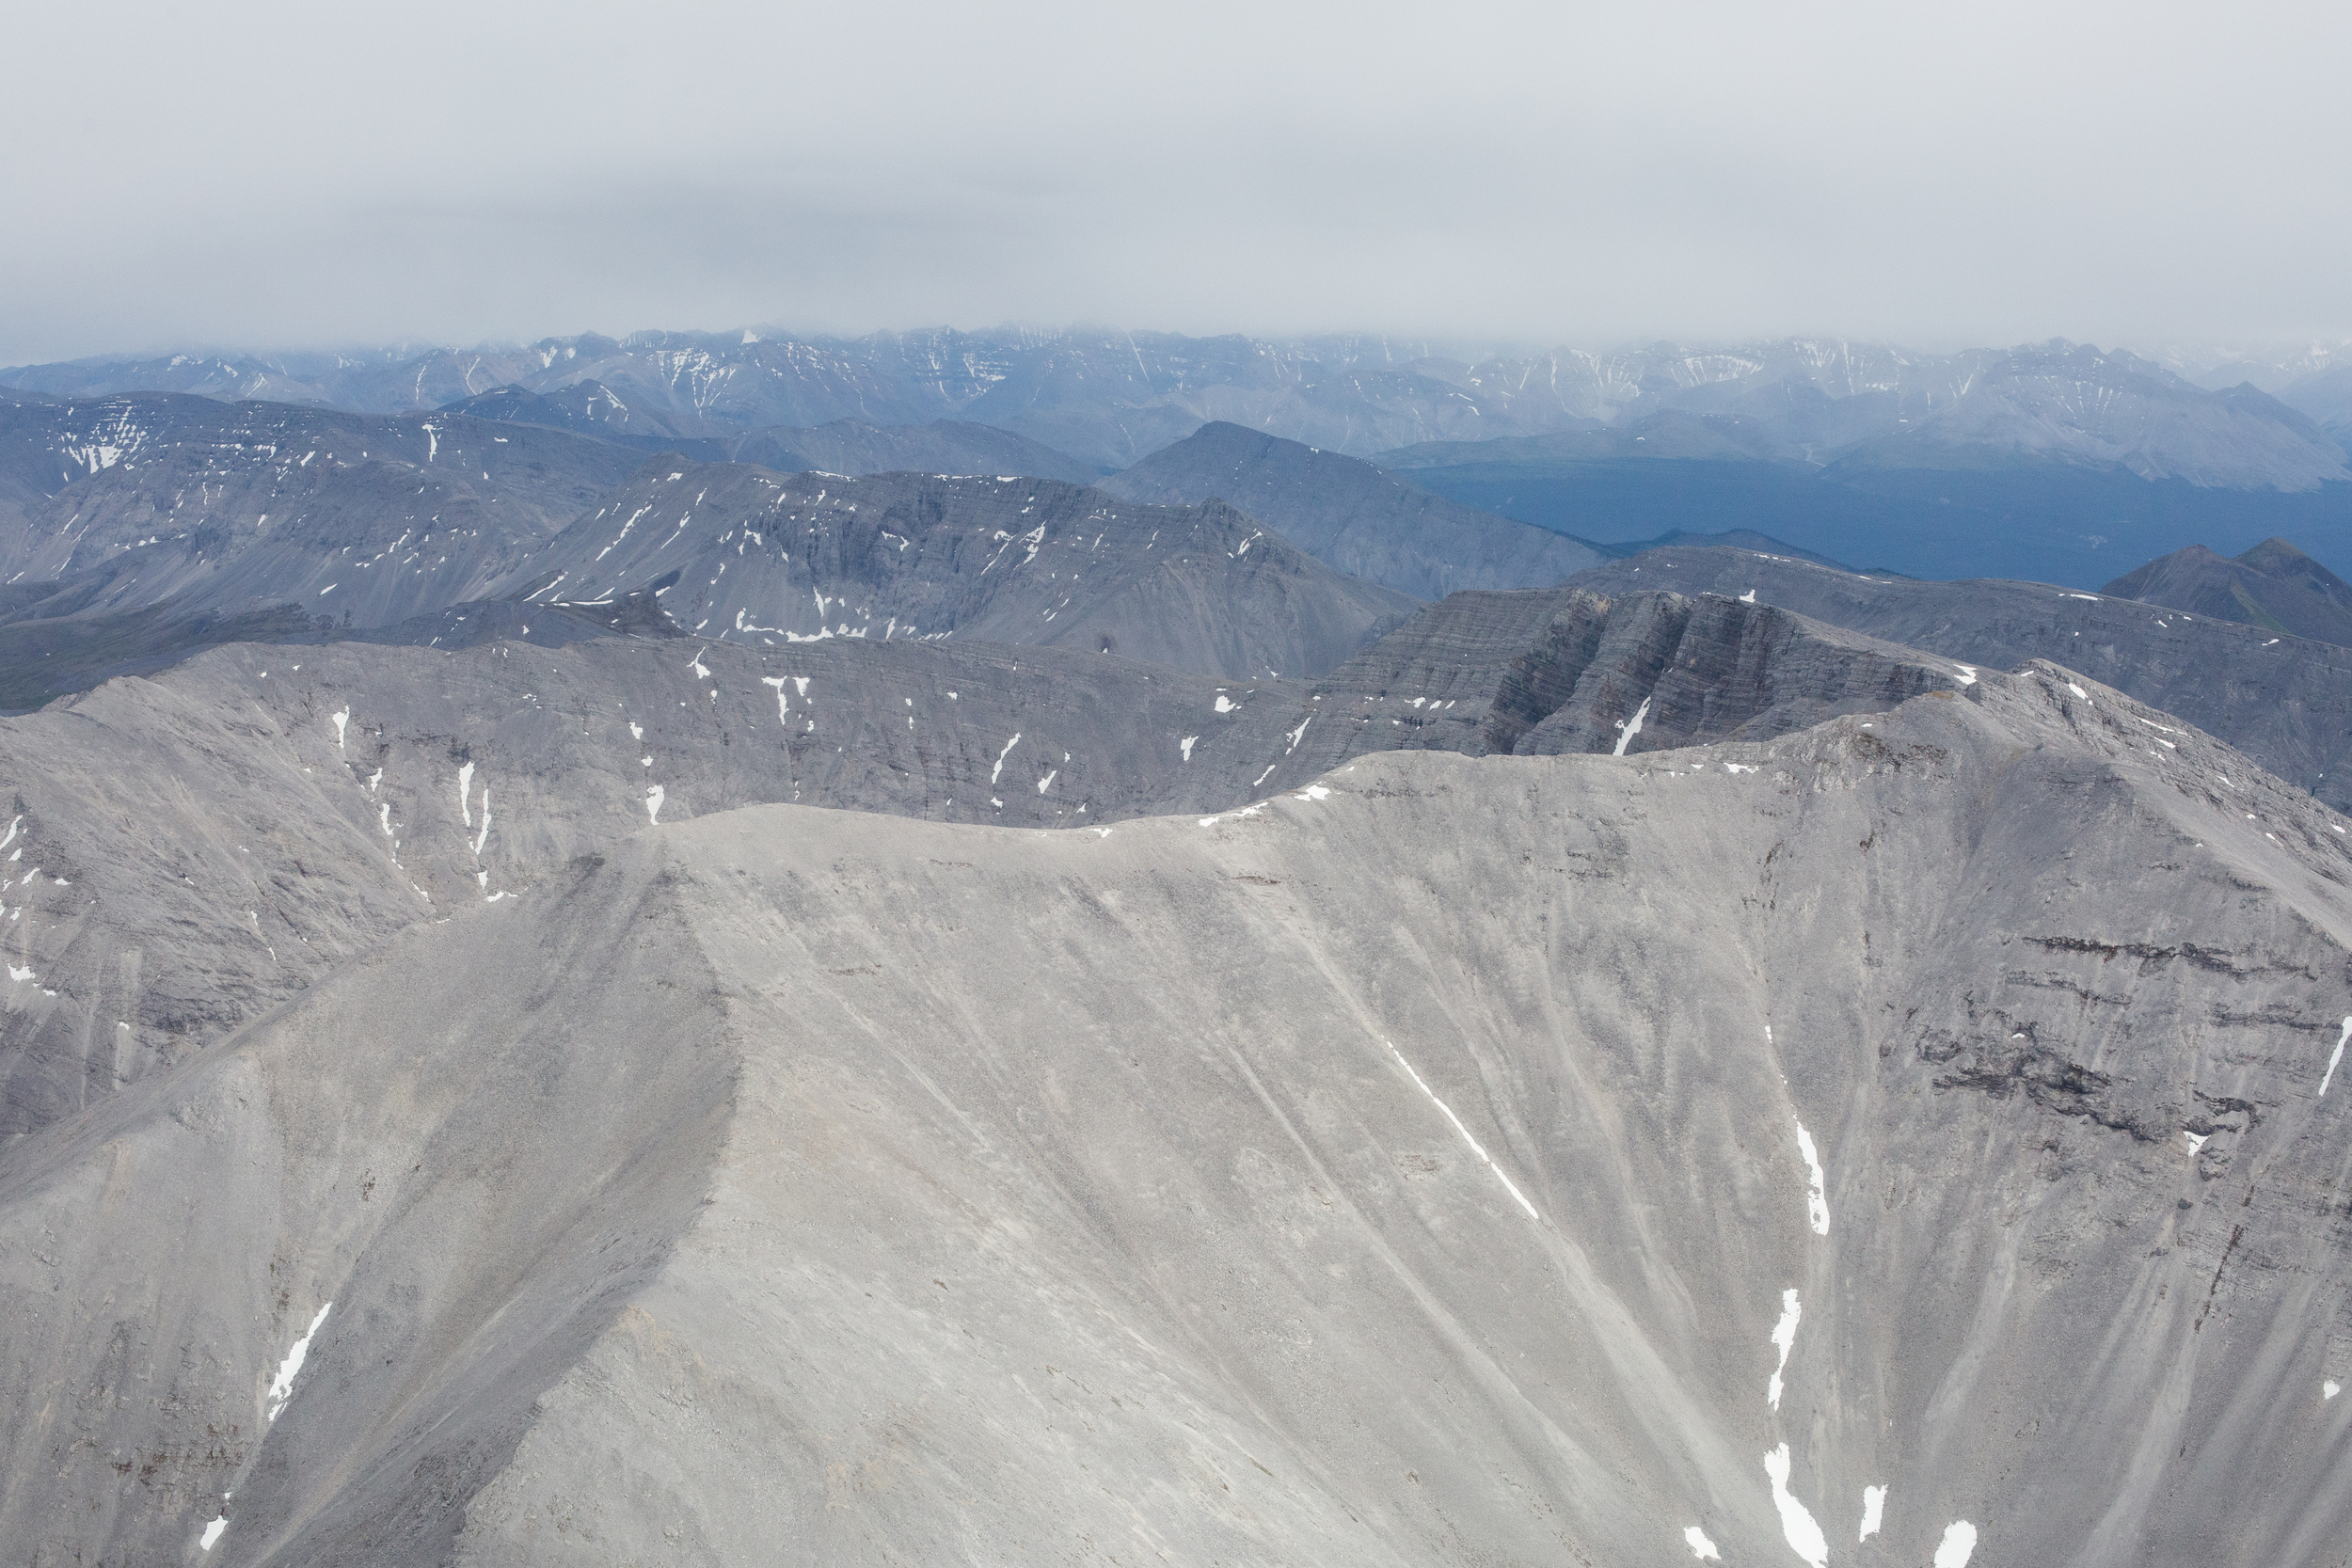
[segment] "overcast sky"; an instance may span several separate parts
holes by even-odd
[[[133,4],[10,8],[8,154],[0,159],[0,364],[151,348],[527,340],[550,333],[769,324],[807,330],[1084,322],[1200,332],[1364,329],[1544,344],[1818,331],[1938,345],[2068,337],[2110,346],[2350,336],[2352,8],[2340,5],[1448,5],[641,4]]]

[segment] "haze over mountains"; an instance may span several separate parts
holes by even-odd
[[[2319,349],[2283,356],[2254,384],[2249,362],[2172,364],[2065,342],[1935,353],[1825,340],[1486,353],[1387,338],[1340,337],[1282,341],[1125,332],[936,331],[842,340],[743,330],[552,339],[514,350],[98,360],[0,371],[0,385],[63,398],[149,388],[308,402],[380,413],[453,405],[709,460],[741,456],[780,467],[1014,471],[1082,481],[1125,468],[1218,420],[1382,465],[1458,503],[1604,544],[1754,528],[1833,558],[1929,577],[2021,575],[2093,588],[2129,566],[2199,538],[2234,551],[2278,534],[2352,564],[2352,491],[2335,362]],[[1012,464],[975,425],[1034,443]],[[865,428],[936,428],[918,442]]]
[[[1381,342],[952,332],[814,343],[749,333],[551,341],[524,353],[54,365],[0,378],[1,698],[0,938],[0,1534],[32,1560],[249,1565],[992,1560],[2332,1565],[2352,1525],[2352,1233],[2337,1089],[2352,1014],[2352,589],[2326,566],[2352,485],[2337,436],[2269,390],[2066,344],[1946,356],[1815,342],[1454,361]],[[1931,581],[1868,567],[1976,561],[2001,574]]]
[[[2285,402],[2205,388],[2147,359],[2063,343],[1929,354],[1875,344],[1796,340],[1710,347],[1660,343],[1605,354],[1568,350],[1450,358],[1440,345],[1360,336],[1278,342],[1156,333],[921,332],[848,340],[803,339],[749,329],[724,333],[646,332],[619,341],[591,334],[503,351],[383,351],[364,356],[170,356],[149,360],[98,360],[0,370],[0,385],[62,398],[146,389],[318,404],[381,414],[439,407],[512,387],[555,401],[562,417],[622,427],[614,433],[698,437],[850,419],[894,425],[953,419],[1009,429],[1109,467],[1121,467],[1218,418],[1360,457],[1430,440],[1481,440],[1634,426],[1664,411],[1692,415],[1741,454],[1823,464],[1863,443],[1899,436],[1916,444],[1895,453],[1900,467],[1977,453],[2116,464],[2144,478],[2182,478],[2202,485],[2298,489],[2346,479],[2345,453]]]

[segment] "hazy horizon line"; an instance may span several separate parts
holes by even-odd
[[[62,366],[135,363],[164,358],[281,361],[309,359],[403,364],[434,354],[507,354],[598,338],[625,346],[648,338],[722,339],[747,333],[739,347],[756,341],[852,344],[939,335],[981,339],[1137,339],[1202,341],[1231,340],[1279,346],[1392,341],[1412,359],[1525,357],[1576,355],[1604,357],[1666,347],[1696,351],[1734,351],[1796,343],[1830,344],[1940,356],[1978,352],[2008,352],[2054,344],[2137,356],[2163,367],[2199,361],[2209,367],[2242,359],[2352,351],[2352,330],[2338,338],[2320,334],[2231,340],[2193,337],[2152,342],[2100,342],[2061,334],[2003,341],[1934,336],[1916,339],[1828,331],[1787,331],[1691,336],[1646,332],[1587,340],[1342,328],[1276,332],[1244,329],[1200,331],[1081,321],[1052,325],[1008,319],[981,327],[943,322],[852,330],[811,330],[764,319],[712,327],[645,326],[616,334],[590,327],[572,332],[460,341],[421,337],[371,341],[354,339],[262,345],[230,341],[167,341],[0,365],[0,374]]]

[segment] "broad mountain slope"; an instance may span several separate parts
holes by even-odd
[[[1410,597],[1335,572],[1229,506],[1159,507],[1120,501],[1103,492],[1050,480],[1003,477],[779,475],[747,465],[696,465],[683,459],[654,459],[596,511],[570,527],[499,591],[587,602],[627,588],[656,587],[672,617],[690,631],[758,645],[834,637],[964,639],[1080,648],[1231,676],[1321,673],[1418,608]]]
[[[0,770],[14,891],[0,902],[9,987],[0,993],[0,1135],[32,1132],[187,1057],[409,924],[528,892],[636,829],[754,803],[800,802],[952,821],[1080,828],[1166,811],[1236,811],[1370,752],[1398,749],[1609,751],[1638,716],[1629,751],[1698,740],[1767,738],[1836,712],[1879,710],[1920,690],[1963,684],[1954,669],[1761,607],[1643,594],[1611,603],[1581,593],[1456,594],[1324,680],[1217,681],[1076,650],[855,639],[755,647],[678,638],[649,606],[466,605],[352,643],[215,649],[153,679],[127,679],[0,725]]]
[[[2352,646],[2352,586],[2284,540],[2269,539],[2232,560],[2195,545],[2151,562],[2108,583],[2105,594],[2164,606],[2214,619],[2243,622],[2270,631]]]
[[[1452,502],[1357,459],[1219,420],[1100,483],[1103,489],[1129,500],[1187,506],[1220,498],[1281,531],[1285,538],[1340,571],[1431,601],[1458,590],[1549,586],[1606,558],[1583,542]]]
[[[1814,619],[1984,668],[2010,669],[2036,657],[2061,663],[2230,742],[2279,776],[2340,808],[2352,807],[2352,650],[2269,632],[2256,626],[2039,583],[1989,580],[1927,582],[1843,572],[1801,561],[1751,551],[1667,547],[1581,574],[1569,584],[1612,596],[1665,588],[1683,594],[1756,596]]]
[[[488,420],[528,424],[559,429],[644,450],[678,450],[714,460],[724,460],[724,441],[701,435],[700,421],[661,411],[633,408],[602,383],[590,379],[551,387],[543,393],[520,385],[508,385],[440,404],[438,411]]]
[[[262,403],[227,404],[191,396],[135,396],[84,403],[0,403],[0,467],[26,496],[13,514],[0,515],[0,576],[12,582],[108,570],[113,574],[87,610],[128,610],[173,599],[181,608],[235,614],[285,603],[362,626],[388,625],[483,594],[631,472],[642,459],[607,443],[531,427],[505,426],[447,415],[368,416]]]
[[[1040,477],[1079,484],[1100,483],[1102,471],[1041,443],[1009,431],[968,421],[940,420],[920,425],[882,426],[857,420],[839,420],[813,428],[776,426],[736,438],[726,444],[729,458],[783,471],[820,471],[847,476],[907,470],[932,474]]]
[[[781,471],[818,470],[850,475],[890,471],[1012,474],[1089,483],[1100,477],[1100,470],[1009,431],[966,421],[935,420],[926,424],[881,425],[858,419],[840,419],[811,428],[780,424],[739,435],[689,434],[702,429],[702,421],[635,410],[610,388],[593,380],[559,387],[542,394],[517,385],[452,402],[441,411],[481,419],[546,426],[594,436],[645,451],[675,451],[702,461],[741,461]]]
[[[1039,1560],[1142,1552],[1174,1560],[1676,1562],[1703,1540],[1725,1560],[1916,1564],[1965,1539],[1980,1562],[2325,1564],[2352,1527],[2347,1370],[2343,1119],[2330,1053],[2352,1005],[2343,824],[2200,735],[2154,750],[2125,700],[2044,666],[1751,745],[1625,757],[1374,757],[1249,812],[1050,835],[776,805],[655,826],[519,897],[414,927],[253,1027],[0,1157],[3,1529],[37,1560],[308,1563]]]

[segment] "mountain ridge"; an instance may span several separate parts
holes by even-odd
[[[1339,570],[1430,601],[1460,589],[1547,586],[1606,557],[1587,543],[1456,504],[1364,462],[1216,420],[1105,481],[1100,487],[1128,499],[1187,506],[1218,497],[1282,531],[1285,537]]]

